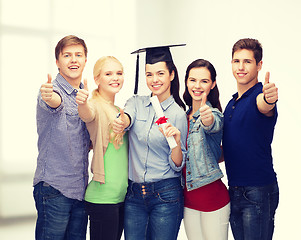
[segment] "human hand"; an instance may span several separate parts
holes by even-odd
[[[159,127],[160,132],[164,135],[164,136],[169,137],[173,136],[177,144],[178,145],[179,145],[181,138],[181,132],[175,127],[170,123],[166,123],[161,127]],[[164,127],[165,131],[163,131],[162,127]]]
[[[205,92],[202,95],[201,106],[199,110],[200,112],[201,122],[202,120],[203,125],[208,126],[210,126],[213,122],[214,119],[211,108],[206,104],[207,98],[207,96]]]
[[[42,84],[40,90],[42,99],[46,102],[48,102],[52,100],[53,96],[53,89],[52,78],[50,74],[48,74],[47,77],[48,79],[46,83]]]
[[[120,109],[120,114],[118,118],[114,119],[112,126],[112,128],[113,132],[117,134],[122,133],[127,126],[126,119],[126,117],[123,109]]]
[[[80,105],[82,105],[86,103],[89,96],[88,86],[87,81],[87,79],[84,79],[84,87],[83,89],[79,89],[76,96],[76,103]]]
[[[274,83],[270,83],[269,81],[270,77],[270,73],[268,71],[265,76],[265,80],[262,91],[263,91],[264,99],[267,104],[272,105],[278,101],[278,89],[275,85]]]

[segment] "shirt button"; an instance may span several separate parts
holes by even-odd
[[[194,124],[196,120],[194,119],[192,121]]]
[[[191,173],[189,170],[188,174],[190,175]]]
[[[232,106],[232,109],[235,109],[235,106]]]
[[[190,184],[191,189],[193,186],[193,184]]]

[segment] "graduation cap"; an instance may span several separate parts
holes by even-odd
[[[154,64],[158,62],[166,62],[173,61],[171,53],[169,48],[171,47],[184,46],[187,44],[178,44],[176,45],[168,45],[164,46],[150,47],[139,49],[131,53],[132,54],[137,54],[136,69],[135,85],[134,94],[137,94],[138,90],[139,70],[139,53],[146,52],[146,59],[145,63],[148,64]]]

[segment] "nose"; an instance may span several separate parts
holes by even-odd
[[[244,68],[244,63],[241,61],[239,64],[239,70],[243,70]]]
[[[71,60],[72,62],[76,62],[77,60],[75,55],[73,54],[72,53]]]
[[[200,81],[196,81],[195,86],[197,88],[201,88],[201,82]]]

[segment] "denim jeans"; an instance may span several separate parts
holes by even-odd
[[[154,239],[159,240],[176,240],[183,215],[183,191],[180,180],[179,178],[172,178],[152,183],[134,183],[130,180],[125,202],[125,239],[132,240]]]
[[[56,240],[82,240],[86,239],[86,234],[87,224],[88,218],[85,209],[84,202],[77,200],[68,198],[64,196],[57,190],[52,187],[48,184],[43,182],[41,182],[34,186],[34,196],[36,207],[38,214],[36,225],[35,236],[37,240],[51,239]]]
[[[229,192],[231,204],[230,222],[233,235],[236,240],[271,240],[273,235],[274,229],[274,220],[275,212],[278,206],[279,200],[279,191],[277,182],[270,185],[263,186],[257,187],[229,187]]]
[[[88,202],[85,202],[87,212],[89,216],[90,224],[90,240],[120,240],[123,231],[124,225],[124,203],[112,204],[96,204]]]

